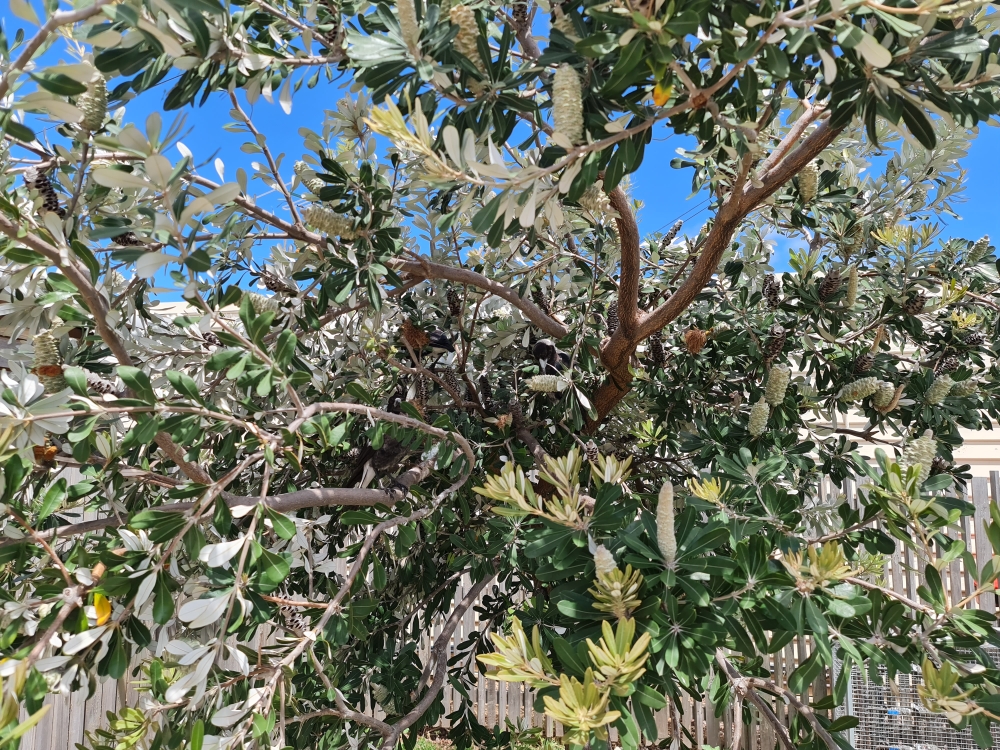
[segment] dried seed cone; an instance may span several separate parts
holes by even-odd
[[[839,400],[850,402],[856,402],[873,395],[879,388],[881,381],[876,377],[867,377],[852,382],[843,386],[838,396]]]
[[[331,210],[318,206],[310,206],[303,212],[303,217],[306,223],[318,230],[332,236],[338,236],[346,240],[354,239],[357,235],[351,220]]]
[[[551,316],[552,314],[552,310],[548,296],[540,288],[533,288],[531,293],[532,299],[536,306],[540,308],[546,315]]]
[[[674,503],[674,491],[671,483],[666,481],[659,491],[656,515],[657,541],[659,549],[668,567],[672,567],[675,561],[677,549],[675,530]]]
[[[932,405],[940,404],[950,393],[954,386],[954,382],[948,374],[940,374],[934,380],[925,393],[925,402]]]
[[[83,118],[80,123],[81,128],[88,132],[96,132],[102,130],[107,109],[107,92],[105,79],[100,76],[92,83],[87,91],[79,96],[76,103],[77,108],[83,113]]]
[[[600,455],[599,448],[593,440],[587,442],[585,449],[586,459],[591,462],[596,462]]]
[[[250,303],[257,315],[260,315],[266,312],[274,312],[276,315],[281,313],[281,309],[278,300],[272,296],[267,296],[251,292],[246,292]]]
[[[872,403],[875,408],[880,410],[887,409],[892,403],[895,397],[896,388],[892,383],[883,381],[879,383],[878,388],[873,397]]]
[[[842,282],[841,273],[838,268],[833,268],[827,274],[819,286],[819,296],[822,301],[828,300],[835,295],[840,288]]]
[[[985,340],[984,336],[981,332],[975,331],[965,336],[963,340],[963,343],[969,346],[979,346],[983,344]]]
[[[649,339],[648,352],[650,364],[654,368],[659,368],[663,366],[665,362],[665,354],[663,346],[661,332],[657,331],[650,335]]]
[[[478,46],[479,28],[476,20],[474,11],[465,5],[457,5],[450,10],[449,16],[451,24],[458,26],[459,31],[454,40],[454,46],[457,51],[472,62],[478,70],[484,71],[485,67],[479,53]]]
[[[933,461],[937,453],[937,445],[931,430],[926,430],[921,437],[910,440],[904,448],[901,456],[898,462],[903,469],[919,465],[920,469],[919,480],[921,484],[929,477]]]
[[[458,291],[454,288],[449,288],[446,293],[446,297],[449,311],[451,315],[457,317],[461,316],[462,310],[462,298]]]
[[[790,380],[791,370],[789,366],[785,365],[776,365],[769,370],[764,399],[769,405],[774,406],[780,405],[784,400],[785,396]]]
[[[957,356],[953,355],[948,355],[943,357],[939,360],[935,369],[936,373],[942,373],[949,374],[956,371],[961,366]]]
[[[266,288],[270,291],[275,293],[296,294],[299,290],[294,284],[278,276],[272,272],[264,270],[260,275],[260,278]]]
[[[417,18],[415,5],[413,0],[397,0],[396,7],[396,16],[399,23],[402,38],[407,47],[411,51],[415,51],[419,49],[419,40],[420,30]]]
[[[787,331],[781,326],[776,324],[771,327],[770,331],[771,337],[765,347],[764,353],[766,362],[770,362],[782,353],[787,337]]]
[[[418,375],[415,379],[415,389],[414,404],[420,413],[424,415],[427,404],[428,394],[427,380],[424,376]]]
[[[751,407],[748,422],[748,430],[751,435],[755,437],[762,435],[766,430],[770,409],[764,397],[761,397],[761,399]]]
[[[117,385],[113,382],[105,379],[94,373],[86,371],[85,374],[88,390],[103,395],[112,394],[116,394],[118,391]]]
[[[453,390],[457,393],[460,393],[460,383],[456,372],[453,368],[449,367],[444,370],[442,376],[442,380]]]
[[[684,340],[685,346],[688,352],[694,355],[699,354],[703,349],[707,340],[707,336],[703,330],[697,328],[693,328],[684,333]]]
[[[36,190],[43,201],[41,209],[45,211],[50,211],[55,213],[62,218],[65,216],[65,210],[61,207],[58,194],[54,188],[47,174],[41,172],[34,168],[30,168],[24,172],[25,183],[28,188]]]
[[[145,247],[145,243],[132,231],[128,231],[113,238],[113,241],[120,246],[131,247]]]
[[[527,30],[529,26],[528,3],[526,0],[515,0],[512,7],[512,17],[515,28],[518,32],[523,32]]]
[[[781,286],[775,275],[769,275],[765,277],[762,289],[762,294],[769,308],[774,309],[778,308],[780,304],[780,296]]]
[[[870,352],[866,352],[855,359],[853,366],[853,372],[861,374],[867,372],[873,367],[876,359],[875,354]]]
[[[42,332],[36,336],[33,343],[34,351],[33,368],[39,381],[44,387],[46,394],[52,394],[65,389],[67,385],[62,373],[63,358],[59,350],[58,341],[48,332]]]
[[[919,292],[907,299],[903,306],[903,310],[907,315],[914,316],[919,315],[923,310],[927,300],[927,298],[925,294]]]
[[[613,555],[604,545],[598,545],[594,553],[594,559],[596,575],[599,578],[609,575],[617,569],[617,565]]]
[[[853,307],[857,302],[859,279],[859,273],[857,267],[852,265],[849,270],[845,302],[847,307]]]
[[[968,263],[972,265],[978,264],[982,260],[990,254],[990,239],[987,234],[974,243],[968,254]]]
[[[978,390],[978,382],[970,377],[969,379],[955,383],[953,386],[949,395],[958,398],[965,398],[976,394]]]
[[[584,132],[584,123],[581,81],[575,70],[568,64],[561,64],[553,75],[552,90],[552,103],[553,121],[555,130],[563,135],[571,142],[576,144],[582,141]]]
[[[615,300],[608,305],[606,327],[608,336],[613,336],[619,326],[618,302]]]
[[[950,468],[950,464],[942,458],[935,456],[931,465],[931,474],[938,474],[947,472]]]
[[[679,220],[672,225],[672,226],[662,238],[660,242],[660,247],[661,251],[667,248],[671,244],[678,234],[683,225],[683,221]]]
[[[487,374],[483,372],[478,380],[481,402],[483,407],[490,416],[496,415],[497,411],[497,405],[493,397],[492,385]]]
[[[819,170],[815,162],[811,162],[802,168],[798,176],[799,184],[799,190],[803,203],[810,203],[816,198],[818,187]]]

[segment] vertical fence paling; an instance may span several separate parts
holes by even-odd
[[[120,681],[99,683],[94,695],[88,698],[85,691],[46,699],[53,706],[45,720],[22,739],[21,750],[74,750],[76,744],[84,742],[84,733],[106,725],[106,712],[138,704],[138,696],[128,676]],[[676,717],[697,748],[706,745],[729,747],[736,734],[736,723],[743,722],[739,746],[745,750],[772,750],[777,740],[773,725],[751,705],[748,722],[736,715],[732,704],[717,718],[712,704],[683,696],[681,709],[673,714],[666,708],[655,715],[660,739],[677,734]],[[503,726],[506,720],[523,727],[542,727],[548,736],[560,736],[563,728],[533,709],[534,693],[518,684],[498,683],[479,676],[468,692],[473,701],[471,711],[482,724]],[[973,518],[963,518],[956,530],[981,569],[994,553],[982,525],[990,520],[989,501],[1000,497],[1000,472],[992,471],[988,478],[973,478],[966,497],[976,509]],[[923,561],[909,549],[902,553],[897,549],[887,560],[884,568],[885,584],[898,594],[916,600]],[[775,653],[763,655],[774,682],[783,687],[788,675],[814,649],[811,637],[797,638]],[[942,578],[952,605],[973,594],[979,570],[971,571],[960,557],[942,570]],[[458,646],[483,626],[472,607],[464,615],[448,649],[448,657],[455,655]],[[827,497],[843,492],[847,503],[857,508],[862,481],[849,478],[841,488],[825,480],[820,492]],[[799,698],[807,702],[816,702],[832,690],[833,675],[824,672]],[[448,682],[443,694],[444,708],[441,725],[448,725],[445,717],[459,707],[462,697]],[[782,699],[765,697],[777,717],[786,723],[795,710]],[[991,590],[979,595],[971,605],[995,613],[997,599]],[[453,601],[460,602],[472,582],[463,578]],[[422,642],[421,656],[427,658],[431,637]],[[441,631],[440,621],[432,630],[432,637]]]

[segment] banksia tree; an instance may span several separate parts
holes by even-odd
[[[671,245],[671,244],[677,236],[683,225],[683,220],[677,220],[660,240],[660,246],[661,252]]]
[[[765,363],[769,364],[782,353],[787,339],[787,332],[785,328],[776,324],[770,328],[769,337],[765,345],[764,352]]]
[[[966,398],[976,394],[979,386],[977,380],[970,378],[965,380],[954,383],[950,391],[949,395],[958,398]]]
[[[527,385],[528,389],[533,391],[545,393],[553,393],[562,391],[566,388],[567,382],[559,376],[555,375],[536,375],[527,380]]]
[[[318,197],[322,189],[327,185],[305,161],[299,161],[294,164],[293,170],[303,185],[314,195]],[[319,214],[315,215],[322,221]]]
[[[533,287],[531,293],[533,302],[547,315],[552,316],[552,311],[548,296],[541,288]]]
[[[268,296],[246,291],[245,295],[257,315],[260,315],[266,312],[274,312],[276,315],[282,312],[278,299],[273,296]]]
[[[954,386],[954,382],[948,374],[939,374],[933,381],[927,390],[924,397],[925,402],[932,405],[940,404],[949,394]]]

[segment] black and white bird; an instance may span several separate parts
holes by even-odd
[[[454,354],[455,348],[453,339],[439,329],[434,329],[428,332],[428,342],[422,349],[420,354],[424,357],[430,357],[434,358],[429,367],[431,370],[441,359]]]
[[[362,451],[353,474],[348,484],[363,489],[371,485],[376,478],[388,474],[400,464],[409,452],[401,442],[392,436],[386,436],[380,448],[376,450],[369,445]]]
[[[539,339],[532,348],[532,354],[538,361],[541,374],[550,375],[560,375],[569,365],[571,360],[568,354],[558,349],[551,339]]]

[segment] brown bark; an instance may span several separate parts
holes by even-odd
[[[708,235],[699,249],[700,254],[690,274],[676,291],[657,309],[643,316],[635,307],[640,279],[638,227],[623,195],[617,197],[618,189],[609,194],[613,205],[619,215],[618,222],[622,248],[621,275],[619,286],[619,329],[601,345],[601,362],[609,374],[592,396],[597,419],[588,421],[585,432],[592,435],[612,410],[630,392],[632,377],[629,365],[637,346],[650,335],[679,317],[712,278],[724,253],[743,219],[758,205],[776,191],[829,145],[841,131],[824,122],[794,150],[759,178],[761,186],[743,191],[750,163],[745,163],[731,193],[717,214]],[[817,116],[811,110],[805,117],[811,122]]]

